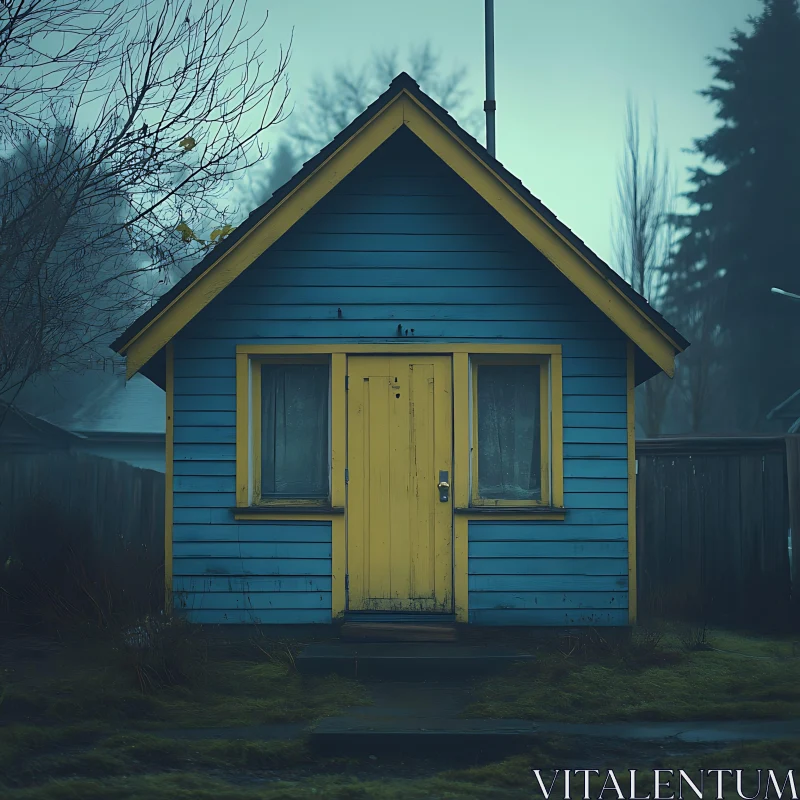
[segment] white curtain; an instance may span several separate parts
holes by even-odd
[[[478,365],[478,496],[484,499],[522,500],[540,500],[541,495],[540,373],[538,365]]]
[[[329,496],[328,417],[329,393],[329,369],[327,365],[277,364],[266,364],[262,366],[261,389],[262,411],[262,443],[261,496],[265,498],[292,498],[303,499],[324,498]]]

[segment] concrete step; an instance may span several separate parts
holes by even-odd
[[[335,674],[362,680],[437,681],[450,681],[493,674],[515,663],[532,660],[534,656],[496,647],[460,645],[456,643],[374,643],[370,642],[358,643],[339,642],[330,644],[318,643],[309,645],[298,655],[296,662],[299,672],[310,675]]]
[[[428,623],[424,624],[419,624],[388,622],[345,622],[340,629],[341,640],[350,641],[375,642],[453,642],[458,637],[455,624],[445,625]]]

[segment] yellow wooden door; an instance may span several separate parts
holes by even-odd
[[[348,609],[357,610],[434,613],[452,611],[452,493],[439,483],[452,483],[452,387],[450,356],[349,356],[348,360],[348,453],[347,517]]]

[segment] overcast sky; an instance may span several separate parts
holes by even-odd
[[[611,260],[611,220],[616,194],[616,171],[623,144],[625,99],[628,92],[640,103],[643,123],[649,122],[653,102],[657,105],[662,141],[675,168],[680,188],[685,188],[686,167],[698,161],[680,150],[714,129],[712,106],[695,93],[709,84],[713,74],[705,58],[728,44],[734,27],[748,29],[746,18],[761,11],[759,0],[495,0],[495,26],[497,121],[497,157],[536,195],[604,259]],[[293,103],[300,108],[314,75],[349,62],[360,67],[373,51],[397,48],[403,53],[429,39],[449,69],[465,64],[475,107],[481,108],[484,95],[484,0],[253,0],[248,11],[254,21],[268,8],[267,44],[287,43],[294,27],[294,48],[289,70]]]

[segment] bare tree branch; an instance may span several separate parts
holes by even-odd
[[[650,146],[643,154],[637,105],[629,98],[626,105],[625,147],[622,161],[618,169],[617,184],[618,203],[616,221],[613,231],[613,249],[617,268],[635,290],[656,308],[660,307],[665,287],[665,278],[673,243],[672,217],[675,192],[667,157],[662,154],[659,141],[657,117],[654,109]],[[637,416],[646,436],[657,436],[661,430],[672,385],[665,375],[659,374],[643,384],[638,393]]]
[[[175,230],[215,230],[215,243],[231,230],[229,209],[220,207],[230,179],[264,157],[263,133],[285,118],[289,90],[286,75],[291,46],[276,53],[272,70],[265,69],[262,33],[266,20],[254,28],[246,19],[246,0],[205,0],[199,8],[187,0],[2,0],[0,11],[0,279],[0,392],[21,385],[35,373],[82,359],[87,348],[106,341],[144,307],[187,260],[198,255],[197,236],[188,237]]]

